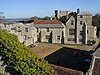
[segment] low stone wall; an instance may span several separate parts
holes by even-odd
[[[66,68],[59,66],[51,64],[50,65],[57,73],[57,75],[83,75],[83,73],[84,72],[75,70],[67,68]]]

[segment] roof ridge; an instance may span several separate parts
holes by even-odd
[[[34,20],[34,22],[33,20],[34,24],[62,24],[62,22],[58,20]]]

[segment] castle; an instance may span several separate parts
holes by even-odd
[[[89,12],[88,11],[80,12],[79,8],[76,13],[76,17],[72,15],[69,17],[65,25],[61,22],[58,20],[56,19],[59,18],[61,16],[69,16],[70,13],[72,13],[67,11],[65,12],[67,13],[59,11],[61,12],[60,13],[59,15],[57,9],[55,12],[55,16],[56,20],[35,20],[31,23],[29,24],[25,24],[19,23],[7,25],[1,25],[1,29],[7,29],[10,33],[15,34],[19,37],[18,38],[22,44],[23,42],[27,45],[29,45],[35,43],[36,41],[43,42],[57,43],[70,44],[87,44],[87,41],[90,40],[95,40],[96,38],[96,27],[93,27],[92,24],[92,14]]]

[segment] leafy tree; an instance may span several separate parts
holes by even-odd
[[[97,15],[93,16],[93,26],[97,26],[97,34],[99,34],[100,28],[100,14],[95,14]]]
[[[68,17],[67,16],[63,16],[58,19],[63,23],[66,24],[66,23],[68,19]]]
[[[18,21],[25,24],[26,23],[32,23],[34,21],[32,19],[28,20]]]
[[[72,17],[77,18],[77,13],[75,12],[71,12],[69,15],[69,17],[74,16]]]
[[[31,17],[32,20],[36,20],[40,18],[36,16],[33,17]]]
[[[46,20],[50,20],[50,17],[49,16],[44,16],[46,17],[42,19]]]
[[[48,61],[46,61],[43,59],[37,58],[35,54],[31,52],[29,48],[24,45],[20,43],[16,35],[11,34],[6,31],[7,30],[0,30],[0,56],[2,56],[2,60],[6,61],[6,63],[11,70],[10,69],[10,73],[13,69],[13,73],[10,75],[55,75],[55,71],[51,68],[50,67],[47,62]]]

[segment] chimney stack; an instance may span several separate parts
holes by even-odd
[[[77,14],[80,13],[80,9],[78,7],[77,11]]]

